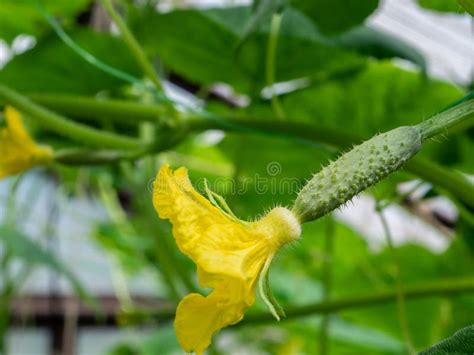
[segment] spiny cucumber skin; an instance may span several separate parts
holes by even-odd
[[[360,192],[373,185],[392,172],[397,170],[408,160],[419,151],[422,143],[422,138],[418,128],[410,126],[403,126],[376,136],[355,147],[325,167],[310,180],[299,193],[294,205],[293,211],[301,223],[317,219],[335,209],[351,199]]]

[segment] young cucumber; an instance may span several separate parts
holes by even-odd
[[[301,223],[316,219],[328,213],[346,202],[363,190],[377,182],[397,169],[419,151],[423,138],[418,127],[414,126],[403,126],[381,134],[377,135],[352,149],[314,175],[299,193],[292,210]]]

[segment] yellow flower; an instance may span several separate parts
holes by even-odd
[[[0,178],[7,176],[16,174],[29,169],[34,166],[49,163],[53,158],[53,153],[51,148],[37,145],[28,134],[23,125],[20,113],[11,107],[6,107],[5,112],[7,127],[0,129]]]
[[[265,277],[272,259],[281,246],[300,237],[301,229],[298,219],[287,209],[282,207],[274,208],[257,222],[247,222],[236,219],[230,212],[226,213],[195,191],[190,182],[185,168],[179,168],[173,174],[168,165],[163,165],[158,173],[154,185],[153,203],[160,217],[164,219],[169,219],[173,225],[173,234],[179,249],[196,263],[198,279],[201,286],[213,289],[206,297],[196,293],[188,294],[179,304],[176,312],[175,329],[178,340],[185,351],[201,353],[210,345],[212,334],[224,327],[242,321],[244,311],[255,302],[255,292],[260,274],[260,284]],[[268,299],[264,298],[269,306],[273,306]],[[211,194],[210,199],[215,201]]]

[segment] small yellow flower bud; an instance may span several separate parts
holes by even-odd
[[[6,107],[5,112],[7,127],[0,130],[0,178],[19,173],[38,165],[43,165],[49,163],[53,158],[53,152],[50,147],[42,146],[36,144],[29,135],[25,129],[22,122],[20,113],[11,107]]]

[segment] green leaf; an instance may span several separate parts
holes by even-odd
[[[247,37],[245,42],[240,42],[247,34],[249,24],[252,20],[252,12],[249,6],[219,9],[174,11],[166,14],[159,14],[153,11],[135,14],[132,25],[141,43],[150,55],[158,55],[166,68],[194,82],[205,85],[221,82],[228,83],[239,91],[257,96],[265,85],[265,52],[268,39],[269,18],[262,19],[260,24],[251,37]],[[276,55],[276,82],[305,78],[318,82],[327,80],[336,76],[349,76],[364,67],[367,55],[382,58],[397,56],[412,61],[424,69],[425,63],[422,55],[410,46],[392,36],[366,28],[357,29],[337,37],[328,38],[320,33],[310,19],[293,8],[287,8],[283,13]],[[240,44],[239,51],[233,51]]]
[[[51,35],[32,49],[13,58],[0,72],[0,81],[4,84],[21,92],[50,92],[93,95],[102,90],[112,90],[124,84],[122,80],[105,73],[86,61],[64,43],[55,35]],[[76,30],[70,34],[73,40],[79,45],[96,57],[111,66],[122,70],[136,76],[140,75],[140,71],[123,43],[118,39],[103,33],[96,33],[90,30]]]
[[[300,91],[282,98],[283,104],[288,116],[298,118],[307,122],[317,121],[319,125],[337,128],[344,127],[344,129],[363,136],[370,136],[378,132],[402,125],[412,124],[432,115],[463,95],[463,91],[450,84],[434,80],[428,80],[418,73],[407,71],[397,67],[389,62],[370,63],[365,71],[360,72],[356,77],[329,82]]]
[[[426,350],[421,352],[420,355],[442,355],[446,354],[455,355],[471,354],[474,353],[474,325],[463,328],[453,335],[453,336],[446,339]]]
[[[0,3],[0,38],[9,42],[14,39],[17,35],[24,34],[34,35],[35,37],[39,37],[46,33],[50,30],[49,25],[40,10],[41,7],[50,15],[71,21],[77,15],[88,7],[92,0],[11,0],[2,0]]]
[[[366,70],[358,73],[355,77],[331,81],[284,96],[280,100],[287,117],[304,122],[313,122],[319,126],[337,129],[355,134],[362,137],[369,137],[377,133],[389,130],[398,126],[415,124],[443,109],[449,104],[463,96],[463,91],[455,86],[441,81],[427,79],[422,74],[408,71],[399,68],[388,62],[371,63]],[[428,156],[464,169],[468,172],[472,171],[470,155],[463,153],[469,149],[473,149],[473,141],[463,138],[467,133],[449,136],[450,144],[440,144],[440,142],[427,142],[419,154]],[[271,116],[271,108],[268,104],[263,107],[258,105],[249,111],[260,117]],[[450,159],[444,158],[446,149],[451,150]],[[462,141],[462,145],[455,144],[457,140]]]
[[[0,228],[0,240],[12,255],[28,265],[44,267],[64,276],[69,282],[75,291],[82,299],[91,301],[91,297],[82,286],[80,282],[72,272],[58,259],[52,254],[46,250],[27,236],[10,226],[2,225]]]
[[[336,39],[337,43],[347,48],[352,48],[363,54],[381,59],[388,58],[397,57],[411,61],[418,66],[424,72],[426,72],[426,61],[422,53],[414,47],[400,39],[382,31],[365,26],[361,26],[341,35],[341,36]]]
[[[440,12],[457,12],[455,13],[463,12],[463,10],[459,3],[453,0],[418,0],[419,5],[427,9],[434,10]]]
[[[220,9],[175,11],[165,14],[149,11],[136,17],[133,23],[134,32],[148,53],[159,56],[166,68],[194,82],[207,85],[219,82],[228,83],[242,92],[257,96],[265,85],[265,53],[268,36],[268,28],[260,31],[243,43],[237,54],[234,49],[239,42],[251,15],[250,7],[221,8]],[[341,48],[319,34],[309,19],[293,9],[287,9],[283,15],[276,57],[276,81],[278,82],[307,77],[321,80],[342,72],[350,72],[362,68],[367,60],[351,50]]]
[[[458,3],[472,16],[474,16],[474,0],[458,0]]]
[[[379,0],[333,0],[291,0],[292,6],[298,9],[314,21],[318,28],[323,33],[334,33],[343,32],[362,23],[378,6]]]

